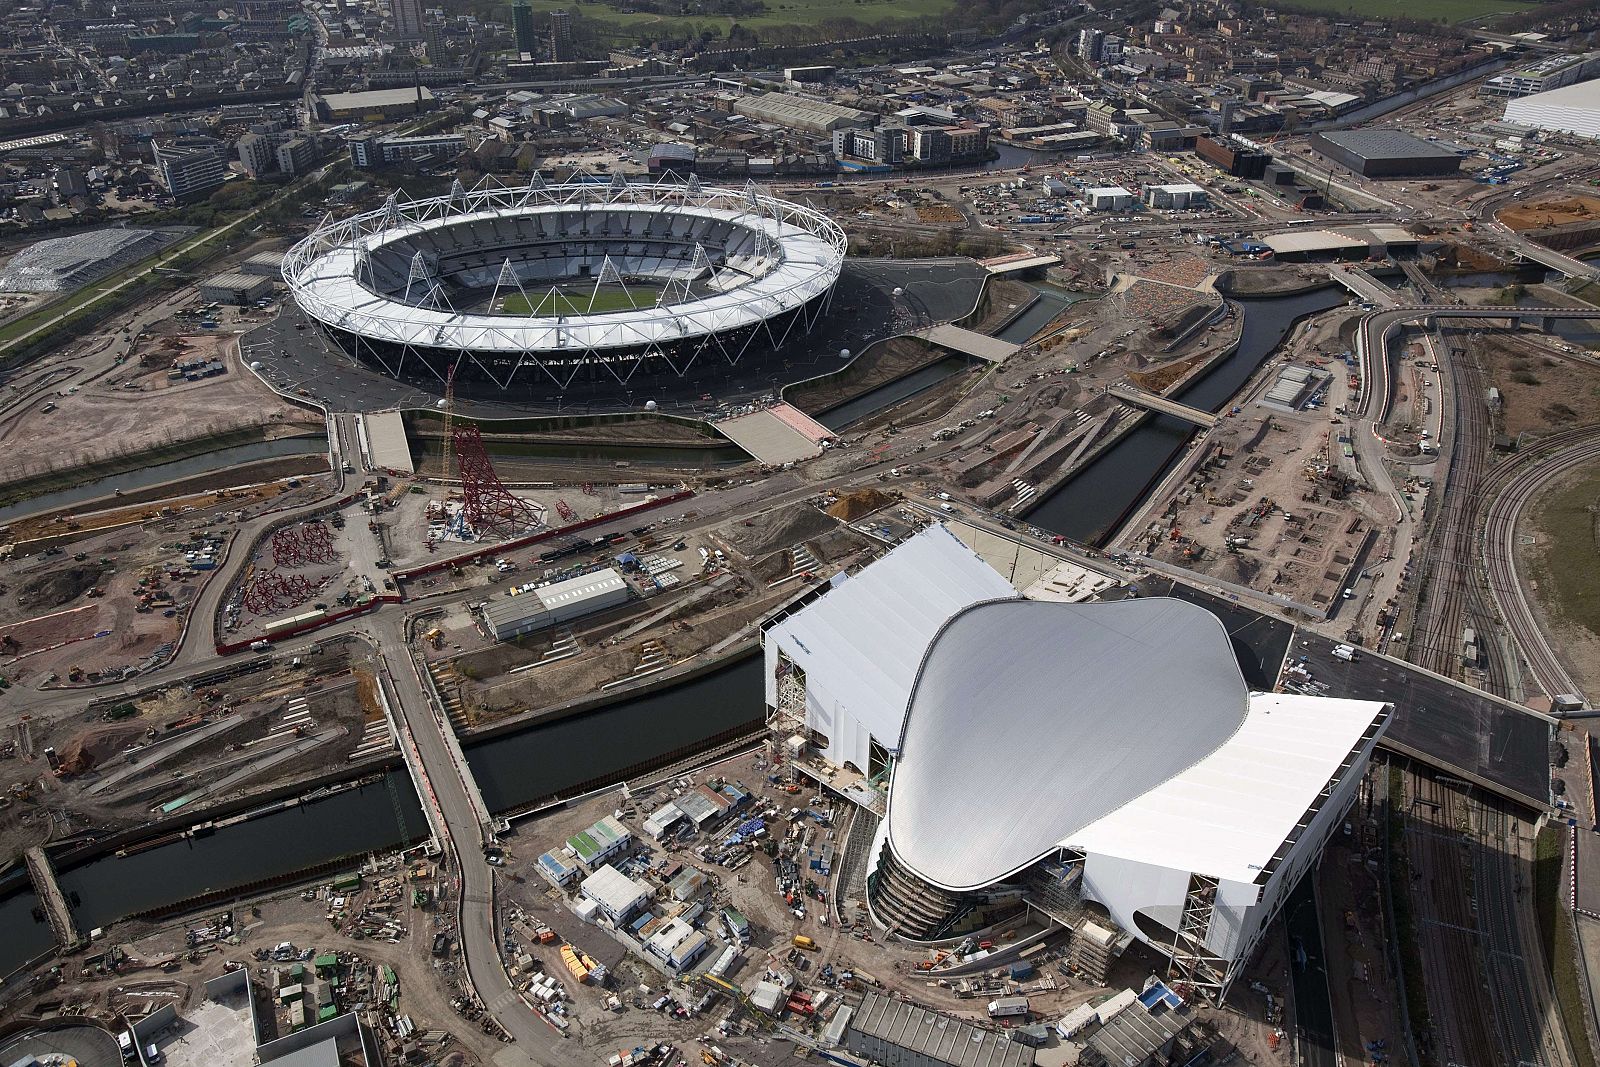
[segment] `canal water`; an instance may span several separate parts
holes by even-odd
[[[540,724],[466,747],[469,764],[491,811],[497,813],[520,809],[549,798],[570,796],[577,789],[600,780],[614,781],[630,769],[668,752],[697,746],[742,724],[758,725],[764,713],[760,656],[749,656],[732,665],[678,685],[566,719]]]
[[[419,839],[427,833],[422,813],[406,772],[394,771],[382,781],[223,828],[208,836],[186,839],[125,856],[109,855],[57,872],[61,888],[70,897],[79,929],[84,931],[200,894],[240,887],[344,857],[361,857]],[[737,726],[758,724],[763,714],[760,656],[753,656],[685,683],[548,724],[538,725],[469,746],[467,756],[490,808],[497,813],[523,807],[597,781],[611,781],[662,754],[692,748]],[[0,888],[0,976],[48,949],[52,940],[48,926],[32,917],[37,902],[24,869]]]
[[[33,497],[21,502],[0,508],[0,525],[23,516],[112,494],[119,490],[126,492],[261,460],[308,454],[326,454],[328,445],[322,437],[291,437],[234,446],[178,460],[146,467]]]
[[[973,366],[973,361],[961,356],[951,356],[929,365],[821,413],[817,418],[828,429],[837,432],[888,407],[910,398]],[[1044,283],[1026,283],[1040,298],[995,336],[1016,345],[1024,342],[1068,306],[1092,298],[1097,294],[1079,292]]]
[[[1150,488],[1178,459],[1197,429],[1171,416],[1159,415],[1146,419],[1072,479],[1062,485],[1027,513],[1027,522],[1087,544],[1098,544],[1144,496]],[[1298,295],[1237,300],[1244,317],[1240,340],[1235,352],[1175,397],[1184,403],[1209,411],[1219,411],[1265,360],[1274,352],[1298,319],[1345,303],[1349,297],[1343,290],[1329,287]]]

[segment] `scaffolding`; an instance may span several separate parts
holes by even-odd
[[[1219,1002],[1231,977],[1227,963],[1206,947],[1206,939],[1215,913],[1218,888],[1218,879],[1200,874],[1191,874],[1177,929],[1172,942],[1168,977],[1206,996],[1214,1002]]]

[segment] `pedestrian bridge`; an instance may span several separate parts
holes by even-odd
[[[1061,263],[1060,256],[1028,253],[1024,252],[978,261],[991,275],[1001,275],[1043,269]]]
[[[911,335],[919,337],[957,352],[991,363],[999,364],[1020,350],[1021,346],[979,333],[949,324],[940,324],[916,331]]]
[[[1219,416],[1155,394],[1128,384],[1119,383],[1108,387],[1107,393],[1126,403],[1176,417],[1204,429],[1214,428],[1220,421]]]

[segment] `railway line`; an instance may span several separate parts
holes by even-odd
[[[1569,1067],[1563,1036],[1550,1027],[1556,1011],[1526,903],[1530,830],[1497,804],[1451,780],[1409,770],[1405,775],[1405,830],[1412,880],[1409,887],[1425,975],[1436,1062],[1509,1067]]]
[[[1483,522],[1483,545],[1488,593],[1539,687],[1549,696],[1574,692],[1577,687],[1538,622],[1520,579],[1517,561],[1517,522],[1531,498],[1550,481],[1582,465],[1600,459],[1600,426],[1559,434],[1539,443],[1537,453],[1520,463],[1507,466],[1502,484],[1491,484]]]
[[[1448,678],[1462,676],[1464,632],[1467,628],[1470,575],[1476,559],[1476,515],[1489,460],[1492,432],[1481,366],[1466,352],[1441,360],[1441,376],[1448,375],[1452,422],[1440,435],[1451,443],[1446,477],[1434,490],[1440,505],[1431,526],[1433,551],[1427,554],[1409,659]]]

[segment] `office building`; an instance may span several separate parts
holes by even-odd
[[[153,149],[162,184],[174,199],[191,200],[203,198],[222,185],[227,171],[222,157],[214,147],[187,148],[162,144],[157,141]]]
[[[538,50],[537,34],[535,26],[534,14],[529,0],[515,0],[511,9],[513,27],[517,51],[521,55],[532,59]]]

